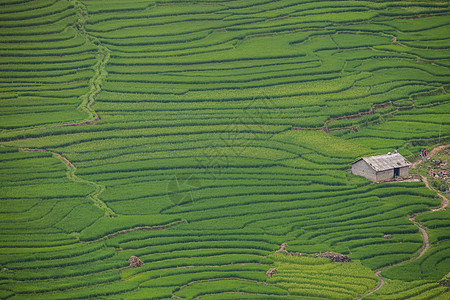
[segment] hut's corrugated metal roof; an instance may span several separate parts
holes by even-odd
[[[399,153],[389,153],[387,154],[380,155],[369,157],[364,157],[354,163],[358,162],[362,159],[368,164],[376,171],[383,171],[391,169],[396,168],[406,167],[412,164],[407,160]]]

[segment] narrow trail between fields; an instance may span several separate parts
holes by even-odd
[[[106,66],[110,59],[110,53],[109,49],[103,46],[100,41],[88,33],[85,28],[85,25],[89,16],[86,8],[79,0],[73,0],[71,1],[75,8],[78,16],[78,21],[75,25],[76,30],[82,35],[91,43],[97,46],[98,50],[98,59],[93,68],[95,75],[90,79],[89,84],[90,89],[86,94],[80,97],[82,101],[77,109],[88,114],[89,115],[89,119],[83,122],[61,125],[62,127],[69,126],[79,126],[96,124],[100,119],[98,114],[92,107],[95,102],[95,100],[102,90],[102,82],[107,76]]]
[[[292,127],[292,130],[322,130],[326,133],[337,131],[345,130],[349,129],[358,132],[358,130],[357,126],[351,126],[329,129],[328,126],[331,122],[347,119],[346,120],[362,118],[364,116],[371,115],[378,109],[385,108],[389,106],[393,106],[396,110],[400,110],[400,108],[399,107],[395,107],[392,101],[389,101],[389,102],[381,104],[373,104],[369,111],[364,112],[360,112],[356,114],[337,117],[328,119],[324,124],[322,127],[316,128],[306,128]]]
[[[208,264],[202,265],[203,264],[197,265],[179,266],[175,267],[171,267],[159,269],[160,270],[164,271],[177,270],[185,269],[206,268],[219,268],[223,267],[240,266],[256,265],[261,266],[267,266],[267,265],[259,263],[229,263],[231,264],[213,265]],[[124,281],[129,280],[136,277],[140,275],[140,273],[136,273],[134,274],[120,279],[120,281]],[[123,271],[128,269],[132,269],[134,267],[128,266],[119,269],[119,274],[122,274]],[[117,252],[117,247],[116,250]],[[220,249],[222,248],[217,248]]]
[[[424,242],[424,246],[420,253],[416,256],[404,261],[383,268],[375,271],[374,274],[378,277],[380,281],[379,285],[372,290],[358,297],[357,299],[361,299],[362,297],[370,295],[374,293],[383,287],[385,283],[385,281],[381,275],[381,272],[389,268],[395,267],[420,258],[429,250],[430,246],[429,241],[429,237],[425,227],[416,220],[416,217],[424,213],[430,212],[434,212],[444,210],[449,206],[449,200],[441,193],[430,186],[426,177],[421,175],[420,176],[427,188],[433,191],[436,191],[438,196],[442,199],[440,207],[426,211],[421,212],[411,215],[408,219],[416,225],[419,229],[422,235]],[[431,158],[437,153],[443,149],[450,146],[450,144],[437,146],[430,150],[428,154],[427,158]],[[421,163],[427,159],[420,159],[413,163],[410,168],[412,169],[417,167]]]
[[[317,128],[295,127],[291,127],[291,130],[315,131],[323,131],[326,133],[345,130],[352,130],[358,133],[358,129],[357,125],[353,126],[340,127],[329,129],[328,127],[330,123],[341,120],[345,120],[358,119],[367,116],[372,115],[376,112],[374,111],[391,106],[397,111],[410,110],[415,106],[408,106],[400,107],[394,105],[393,100],[385,103],[379,104],[374,104],[368,111],[356,113],[357,114],[347,115],[341,116],[328,119],[322,126]],[[428,106],[421,106],[421,108],[430,107]]]
[[[432,149],[428,152],[427,158],[431,158],[432,157],[438,152],[445,148],[450,146],[450,144],[446,144],[448,145],[443,145],[437,146]],[[427,159],[420,159],[416,161],[409,167],[412,169],[416,168],[419,164],[426,160]],[[428,185],[427,186],[428,188]]]
[[[63,124],[52,126],[33,128],[33,130],[42,130],[59,127],[94,125],[100,120],[99,115],[92,107],[95,102],[95,100],[102,90],[102,81],[107,77],[106,65],[110,58],[110,52],[106,47],[102,46],[96,38],[88,34],[84,27],[88,17],[87,9],[77,0],[73,0],[71,1],[75,8],[79,20],[73,25],[80,35],[86,36],[86,40],[97,46],[98,50],[97,55],[98,59],[96,63],[93,67],[95,73],[89,82],[89,91],[80,97],[81,103],[77,109],[89,115],[87,120],[75,123]],[[69,179],[75,182],[87,184],[94,187],[96,190],[87,196],[94,204],[104,211],[106,216],[113,217],[117,216],[115,212],[104,203],[98,196],[105,191],[105,187],[92,181],[85,180],[75,175],[76,170],[77,170],[74,164],[61,154],[44,149],[23,148],[19,148],[19,151],[32,151],[49,152],[63,161],[68,168],[67,175]]]
[[[89,91],[80,97],[81,103],[78,107],[78,110],[88,114],[88,120],[76,123],[62,124],[51,126],[31,128],[29,130],[44,130],[58,127],[77,126],[94,125],[101,119],[97,113],[92,107],[98,94],[103,90],[101,88],[103,80],[107,77],[106,65],[110,58],[110,53],[108,49],[100,44],[96,38],[88,34],[84,27],[88,16],[86,8],[77,0],[73,0],[71,1],[75,8],[79,20],[72,26],[77,30],[79,34],[85,36],[86,40],[97,46],[98,50],[97,56],[98,58],[96,64],[92,67],[95,73],[89,82]],[[99,199],[99,195],[105,190],[104,186],[91,181],[85,180],[75,176],[76,168],[73,163],[61,154],[44,149],[23,148],[19,148],[19,151],[38,151],[51,153],[63,161],[66,165],[68,169],[67,174],[68,178],[75,182],[88,184],[94,187],[96,190],[87,196],[94,204],[104,211],[107,216],[112,217],[116,216],[115,212],[106,205],[103,201]],[[22,129],[18,131],[26,131],[26,129]],[[19,141],[24,139],[15,139]]]
[[[155,230],[161,230],[176,226],[182,224],[187,224],[187,220],[181,220],[179,221],[173,222],[165,225],[145,226],[136,227],[128,229],[118,231],[107,235],[95,240],[89,241],[82,241],[80,240],[81,243],[86,244],[90,244],[102,241],[109,239],[118,235],[134,232],[146,230],[148,231]]]
[[[106,216],[113,217],[117,216],[115,212],[104,203],[98,196],[105,190],[104,186],[88,180],[82,179],[75,175],[77,169],[74,164],[61,154],[44,149],[24,148],[19,148],[19,151],[25,151],[32,152],[37,151],[42,152],[46,152],[50,153],[61,160],[65,164],[67,168],[67,177],[74,182],[86,184],[93,186],[95,188],[94,192],[90,193],[87,197],[89,199],[98,207],[104,211]]]
[[[195,284],[201,283],[221,281],[228,281],[226,280],[235,281],[240,281],[245,282],[274,287],[278,287],[279,288],[277,285],[264,282],[256,281],[248,279],[238,278],[213,278],[215,279],[201,280],[193,281],[180,287],[180,288],[172,292],[172,299],[184,299],[175,295],[175,293],[179,292],[186,288]],[[256,295],[267,296],[267,294],[241,292],[239,292],[235,291],[237,292],[223,292],[215,294],[211,294],[211,293],[201,295],[194,298],[192,299],[200,299],[201,297],[217,295],[231,294],[242,295]],[[287,289],[286,291],[286,295],[281,295],[284,297],[289,297],[290,295],[289,291]]]
[[[78,32],[78,34],[85,37],[86,41],[96,46],[98,50],[97,55],[97,61],[92,67],[94,74],[89,81],[88,85],[89,89],[86,93],[80,96],[78,100],[82,101],[76,109],[88,115],[87,120],[64,124],[52,124],[45,126],[40,126],[27,128],[17,129],[16,132],[24,132],[46,130],[61,127],[95,125],[100,119],[100,117],[96,111],[92,107],[95,103],[97,96],[101,93],[103,81],[108,75],[106,67],[110,59],[110,50],[101,44],[99,40],[87,32],[85,28],[86,21],[89,17],[86,7],[79,0],[71,0],[71,2],[75,8],[78,19],[78,21],[71,26]],[[10,141],[22,140],[26,140],[29,138],[17,138]]]
[[[23,129],[19,129],[19,131],[34,130],[45,130],[61,127],[96,125],[100,118],[98,114],[92,107],[95,103],[96,98],[102,92],[102,84],[107,75],[106,66],[110,59],[110,53],[109,49],[103,46],[98,39],[88,33],[85,28],[86,21],[89,17],[86,7],[78,0],[70,0],[75,8],[78,20],[73,26],[79,34],[85,37],[87,41],[97,46],[98,50],[97,57],[97,61],[93,67],[94,75],[89,81],[89,91],[80,97],[81,103],[77,109],[82,112],[89,114],[87,120],[73,123],[61,124]],[[46,149],[26,148],[18,148],[19,151],[26,151],[30,152],[37,151],[50,153],[61,160],[67,166],[67,177],[74,182],[86,184],[92,186],[95,190],[86,197],[104,212],[106,217],[117,217],[118,215],[104,202],[99,197],[105,190],[106,187],[93,181],[83,179],[75,175],[77,170],[76,166],[63,155]],[[146,226],[132,228],[118,231],[92,241],[79,241],[86,244],[96,243],[113,237],[122,234],[144,230],[160,230],[187,223],[184,219],[164,225]],[[30,138],[21,139],[12,140],[26,140]]]

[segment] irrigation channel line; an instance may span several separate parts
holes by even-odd
[[[385,281],[381,275],[381,272],[389,268],[395,267],[406,263],[411,261],[416,260],[423,256],[430,247],[429,241],[429,237],[425,227],[416,220],[416,217],[424,213],[428,212],[432,212],[444,210],[449,206],[449,200],[444,195],[430,186],[426,177],[421,175],[420,176],[427,188],[433,191],[436,191],[438,196],[442,199],[440,207],[433,209],[413,214],[408,219],[415,224],[419,229],[423,237],[424,242],[424,246],[420,253],[416,256],[404,261],[376,270],[374,273],[380,281],[379,285],[370,291],[364,294],[357,297],[357,299],[361,299],[362,297],[370,295],[374,293],[383,287],[385,283]],[[450,146],[449,144],[434,147],[429,153],[430,158],[439,151],[445,148]],[[411,169],[417,167],[421,162],[425,161],[425,159],[420,159],[411,165]]]
[[[358,132],[358,128],[356,125],[343,127],[339,127],[330,129],[328,127],[331,122],[347,119],[345,120],[357,119],[374,114],[375,110],[385,108],[391,106],[397,111],[409,110],[414,108],[418,108],[418,109],[431,107],[435,106],[434,104],[421,106],[415,106],[412,98],[411,97],[415,95],[421,95],[418,93],[413,95],[409,98],[414,104],[410,106],[400,107],[394,105],[393,101],[389,101],[384,103],[378,104],[373,104],[369,111],[361,112],[351,115],[347,115],[331,118],[326,121],[323,126],[314,128],[302,127],[297,127],[291,126],[291,130],[314,131],[318,131],[322,130],[326,133],[345,130],[353,130],[354,132]],[[414,169],[414,164],[410,167]],[[414,162],[416,163],[421,162],[420,161]],[[430,151],[430,156],[432,155]]]
[[[89,81],[89,91],[79,97],[81,101],[80,105],[77,108],[78,111],[88,114],[87,120],[73,123],[48,125],[49,126],[34,127],[16,130],[17,131],[40,130],[46,130],[59,127],[94,125],[101,119],[98,113],[91,107],[95,104],[95,100],[102,90],[102,85],[103,81],[108,75],[106,68],[106,66],[110,59],[110,51],[107,47],[103,46],[99,40],[87,32],[85,28],[85,24],[88,17],[88,13],[86,7],[77,0],[71,0],[71,2],[74,6],[79,20],[73,24],[73,28],[81,35],[85,36],[87,41],[97,46],[98,50],[97,56],[98,56],[97,62],[92,67],[94,74]],[[18,141],[22,139],[14,139]]]
[[[86,40],[94,44],[98,47],[98,59],[96,63],[93,67],[94,75],[89,81],[90,88],[88,92],[80,97],[81,103],[77,109],[89,115],[88,119],[82,122],[55,125],[53,126],[31,128],[37,130],[44,130],[59,127],[96,125],[100,118],[98,114],[92,107],[96,98],[102,90],[102,82],[107,76],[106,66],[110,59],[110,53],[109,49],[101,45],[100,41],[88,33],[85,28],[85,24],[88,17],[88,13],[86,8],[79,0],[70,0],[75,7],[78,20],[73,26],[80,34],[85,36]],[[32,151],[47,152],[60,159],[67,166],[67,177],[71,180],[75,182],[86,184],[93,186],[96,190],[87,196],[95,205],[105,212],[105,216],[110,217],[114,217],[118,216],[107,204],[100,199],[99,195],[105,191],[105,186],[92,181],[85,180],[75,175],[77,169],[74,164],[61,154],[44,149],[26,148],[19,148],[18,151]],[[164,229],[181,224],[187,223],[186,219],[163,225],[137,227],[118,231],[93,241],[83,242],[87,244],[102,241],[120,234],[124,234],[130,232],[144,230],[157,230]]]
[[[19,148],[19,151],[27,151],[32,152],[36,151],[43,152],[47,152],[52,154],[61,160],[66,165],[67,169],[67,177],[71,180],[75,182],[91,185],[95,188],[95,191],[89,194],[87,197],[89,199],[98,207],[104,211],[106,216],[111,217],[115,217],[118,215],[114,211],[105,204],[98,196],[105,190],[105,186],[99,184],[95,182],[90,181],[77,177],[75,173],[77,169],[74,164],[61,154],[44,149],[24,148]]]
[[[74,24],[75,29],[82,35],[84,35],[88,41],[94,44],[98,47],[98,54],[99,58],[93,68],[94,72],[94,76],[90,79],[89,84],[90,88],[88,92],[80,97],[81,103],[78,107],[78,110],[89,115],[88,119],[82,122],[59,125],[47,127],[40,127],[34,129],[48,129],[58,127],[94,125],[100,120],[98,113],[92,108],[96,98],[102,90],[102,81],[107,77],[106,65],[110,58],[110,52],[106,47],[102,46],[96,38],[88,34],[84,26],[88,17],[87,9],[77,0],[72,0],[71,2],[75,7],[78,18],[78,22]],[[48,152],[61,159],[68,168],[67,173],[68,178],[73,181],[90,185],[94,187],[96,190],[86,197],[95,203],[94,204],[104,211],[106,216],[111,217],[117,216],[117,214],[102,201],[99,199],[99,195],[105,191],[105,186],[101,185],[97,183],[80,178],[74,174],[77,170],[74,164],[61,154],[44,149],[19,148],[19,151],[33,151]]]
[[[76,10],[78,21],[74,26],[77,31],[82,35],[86,37],[86,40],[96,45],[98,49],[98,59],[93,67],[94,75],[89,81],[89,91],[80,97],[81,103],[77,109],[82,112],[88,114],[88,119],[82,122],[66,124],[60,124],[55,126],[35,128],[36,129],[48,129],[56,127],[95,125],[100,119],[98,113],[92,108],[96,98],[102,90],[102,82],[107,76],[106,66],[110,59],[110,51],[95,38],[86,31],[85,26],[88,15],[86,7],[77,0],[70,0]],[[105,215],[112,217],[117,214],[98,197],[105,190],[105,186],[80,178],[75,175],[77,169],[74,164],[61,154],[44,149],[19,148],[19,151],[33,151],[48,152],[60,159],[67,166],[67,176],[71,181],[92,185],[96,190],[87,196],[96,206],[105,211]],[[380,274],[384,269],[400,265],[409,261],[417,259],[424,255],[429,248],[428,235],[425,228],[414,219],[423,212],[412,215],[409,219],[420,229],[424,238],[424,242],[425,246],[417,257],[384,268],[376,271],[375,274],[380,280],[380,285],[371,291],[359,297],[370,295],[380,289],[385,283]],[[104,240],[120,234],[142,230],[152,230],[163,229],[187,222],[185,221],[178,221],[166,225],[158,226],[146,226],[123,230],[107,235],[99,239],[85,243],[92,243]],[[373,114],[374,110],[386,106],[380,106],[374,105],[368,112],[347,116],[340,117],[328,120],[322,127],[316,130],[323,130],[328,133],[335,130],[352,129],[357,128],[355,126],[337,129],[327,129],[330,122],[343,119],[359,118],[363,116]],[[442,194],[437,193],[443,200],[440,208],[431,210],[431,212],[445,209],[448,205],[448,200]],[[422,176],[423,181],[429,189],[434,190],[429,185],[425,177]],[[302,128],[292,127],[293,130],[305,130]],[[429,153],[431,154],[434,149]],[[446,146],[440,146],[441,148]]]
[[[89,82],[90,90],[85,94],[80,97],[82,101],[77,110],[87,113],[92,120],[87,120],[83,122],[63,125],[61,126],[75,126],[96,124],[100,119],[98,114],[92,107],[98,94],[102,91],[102,82],[107,76],[106,65],[110,59],[110,53],[109,49],[102,45],[99,40],[88,33],[85,28],[85,25],[88,18],[88,12],[85,6],[79,0],[71,0],[71,2],[75,7],[78,20],[74,25],[75,29],[82,35],[86,37],[86,40],[97,46],[99,59],[93,67],[94,75]]]
[[[295,130],[322,130],[326,133],[329,133],[334,131],[338,131],[350,129],[356,132],[358,132],[358,130],[357,126],[350,126],[338,128],[329,129],[328,126],[331,122],[337,121],[345,119],[347,120],[354,119],[358,119],[368,115],[373,115],[374,111],[378,109],[385,108],[389,106],[390,106],[394,107],[396,111],[402,110],[398,107],[394,106],[392,101],[391,101],[381,104],[373,104],[369,111],[356,113],[357,114],[343,116],[332,118],[331,118],[325,122],[323,126],[318,128],[307,128],[293,127],[290,129]]]
[[[159,269],[163,271],[176,270],[185,269],[204,268],[202,267],[211,268],[216,268],[234,266],[246,266],[251,264],[253,263],[230,263],[232,264],[214,265],[198,265],[184,266],[170,267]],[[136,273],[134,274],[129,276],[125,278],[122,278],[118,281],[126,281],[130,279],[134,278],[140,275],[140,273]],[[123,270],[129,269],[133,268],[131,266],[127,266],[125,267],[119,268],[119,274],[122,274]],[[267,265],[259,263],[254,263],[254,265],[265,266]],[[120,248],[116,248],[116,251],[121,251]],[[223,248],[217,248],[220,249],[225,249]]]
[[[171,222],[171,223],[164,225],[146,226],[136,227],[128,229],[118,231],[104,236],[98,239],[90,241],[80,241],[81,243],[86,244],[90,244],[106,240],[121,234],[125,234],[127,233],[145,230],[161,230],[176,226],[182,224],[187,224],[189,223],[185,220],[181,220],[179,221]]]
[[[261,285],[276,287],[278,287],[277,285],[264,282],[256,281],[247,279],[237,278],[213,278],[215,279],[201,280],[193,281],[186,284],[182,286],[172,293],[172,297],[177,297],[174,299],[183,299],[175,295],[175,293],[179,292],[188,287],[194,284],[199,283],[211,282],[229,280],[233,280],[246,282],[253,283]],[[248,294],[250,293],[240,292],[225,292],[221,293],[216,293],[219,294]],[[198,296],[192,299],[194,300],[199,299],[202,297],[210,295],[217,295],[215,294],[203,294],[205,295]],[[289,297],[290,295],[289,291],[287,290],[286,289],[287,295],[282,295],[285,297]],[[255,294],[258,295],[268,295],[266,294]]]

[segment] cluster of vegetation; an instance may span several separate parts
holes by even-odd
[[[283,254],[270,255],[274,260],[278,272],[276,276],[272,276],[268,282],[285,288],[289,291],[290,295],[334,299],[354,299],[369,289],[374,288],[377,282],[377,278],[370,269],[361,265],[359,261],[348,263],[335,263],[325,258],[315,258],[303,256],[287,256]]]
[[[431,179],[430,182],[433,187],[440,191],[447,191],[449,189],[449,185],[443,180],[438,178],[434,178],[436,179]]]
[[[20,128],[42,127],[48,124],[61,123],[68,123],[85,119],[86,115],[76,109],[80,104],[79,97],[89,91],[89,82],[94,74],[93,66],[95,65],[97,48],[86,40],[73,26],[77,20],[77,15],[72,4],[67,1],[42,0],[44,1],[3,1],[0,16],[0,26],[2,27],[0,47],[0,71],[1,99],[0,108],[2,112],[0,119],[0,129],[9,130]]]
[[[397,147],[404,156],[415,156],[423,143],[448,140],[450,133],[448,85],[450,81],[448,2],[430,1],[284,1],[116,1],[6,0],[0,6],[0,71],[0,144],[0,298],[23,299],[64,299],[104,297],[138,299],[200,298],[205,299],[246,299],[354,298],[376,287],[377,279],[372,271],[414,258],[424,245],[421,233],[406,216],[438,206],[441,201],[421,183],[374,184],[348,173],[349,164],[361,156],[384,153]],[[449,297],[448,289],[437,282],[448,272],[450,244],[448,212],[422,213],[417,220],[429,228],[431,248],[422,258],[382,271],[390,283],[369,298]],[[341,265],[325,259],[274,254],[282,243],[289,243],[288,251],[311,253],[333,251],[349,255],[353,262]],[[137,256],[146,264],[138,268],[128,268],[129,256]],[[264,273],[275,266],[279,272],[270,278]]]

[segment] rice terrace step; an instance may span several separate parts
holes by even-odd
[[[376,1],[228,0],[193,1],[141,0],[2,0],[0,10],[0,299],[443,299],[449,299],[450,229],[448,169],[450,130],[450,9],[448,1]]]

